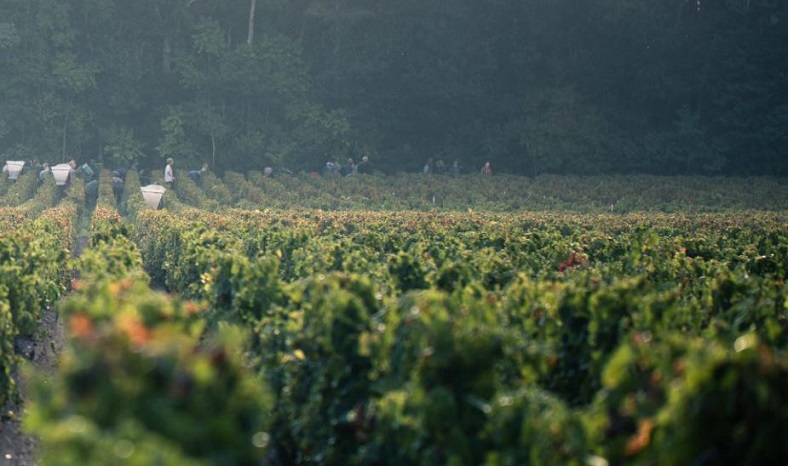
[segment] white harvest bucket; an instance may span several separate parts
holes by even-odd
[[[140,188],[143,195],[145,201],[147,205],[153,209],[157,209],[161,199],[163,195],[166,191],[166,188],[160,185],[152,184]]]
[[[69,175],[72,169],[70,165],[65,163],[63,164],[59,164],[51,167],[51,171],[55,180],[57,186],[63,186],[67,183]]]
[[[6,164],[9,180],[16,181],[21,173],[25,163],[24,161],[7,161]]]

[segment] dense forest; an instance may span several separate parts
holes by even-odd
[[[385,173],[418,170],[427,158],[456,160],[470,172],[490,160],[497,171],[526,175],[616,173],[748,175],[788,175],[788,2],[779,0],[24,0],[0,1],[0,152],[5,158],[57,162],[75,158],[114,166],[138,162],[144,167],[163,166],[162,158],[173,157],[183,169],[208,162],[215,171],[243,171],[275,165],[297,171],[315,171],[327,161],[369,155],[372,167]]]

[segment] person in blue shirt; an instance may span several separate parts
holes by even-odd
[[[194,181],[194,182],[199,184],[202,180],[202,174],[208,171],[208,164],[206,163],[205,162],[200,170],[192,170],[187,173],[187,176]]]
[[[459,176],[460,172],[459,163],[456,159],[453,163],[452,167],[450,167],[449,172],[452,176]]]

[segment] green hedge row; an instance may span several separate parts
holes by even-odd
[[[37,183],[37,173],[28,172],[21,174],[16,181],[10,181],[6,180],[4,184],[5,191],[2,197],[2,205],[14,207],[22,204],[30,199],[35,195]]]
[[[736,460],[730,464],[774,464],[786,452],[777,441],[788,414],[771,406],[784,406],[788,332],[783,217],[771,215],[734,219],[725,216],[590,218],[555,215],[502,217],[451,215],[427,219],[417,214],[343,214],[271,212],[202,217],[199,223],[183,210],[181,218],[157,211],[141,215],[137,237],[147,268],[163,272],[158,278],[170,289],[207,303],[212,323],[241,322],[255,330],[256,366],[276,395],[271,437],[278,458],[298,464],[578,464],[601,461],[654,464]],[[640,377],[644,364],[626,370],[626,351],[644,351],[644,356],[672,351],[671,372],[661,368],[649,377]],[[720,400],[728,403],[726,410],[704,412],[704,421],[687,422],[696,406],[713,406]],[[719,426],[707,434],[704,424]]]
[[[61,309],[70,331],[67,348],[55,378],[35,384],[26,426],[42,440],[42,464],[345,464],[782,464],[787,454],[783,439],[788,417],[788,358],[786,218],[781,214],[697,215],[452,214],[347,212],[233,211],[225,215],[190,209],[173,195],[165,212],[129,205],[137,225],[124,224],[117,212],[103,204],[93,212],[90,247],[74,266],[82,271],[78,288]],[[172,299],[150,290],[147,280],[182,296]]]
[[[132,465],[257,465],[268,452],[271,397],[260,377],[249,368],[244,349],[249,332],[227,325],[206,332],[204,309],[196,304],[170,298],[147,287],[139,251],[129,238],[130,228],[121,222],[117,211],[99,206],[93,213],[90,246],[74,265],[82,272],[76,289],[59,309],[67,325],[67,341],[56,374],[51,376],[30,374],[31,390],[25,425],[28,431],[40,439],[40,465],[105,465],[109,463]]]
[[[2,228],[4,233],[0,238],[0,332],[2,341],[0,348],[0,406],[16,395],[16,387],[11,374],[18,361],[14,348],[14,341],[18,336],[31,337],[37,330],[45,308],[54,304],[70,285],[71,275],[67,266],[74,240],[74,221],[75,213],[72,206],[45,210],[33,220],[26,218],[30,211],[9,218],[4,216]]]
[[[515,214],[511,215],[344,212],[340,213],[285,211],[246,212],[235,210],[225,216],[180,208],[177,219],[162,212],[139,217],[139,240],[149,272],[159,274],[153,281],[177,289],[184,289],[197,280],[189,275],[180,284],[175,276],[165,277],[167,269],[178,266],[182,231],[196,238],[205,235],[195,243],[237,250],[251,259],[266,255],[277,255],[283,280],[290,281],[329,271],[356,272],[372,276],[380,283],[401,291],[437,287],[446,290],[474,279],[490,289],[507,285],[518,272],[542,278],[561,278],[567,268],[603,268],[610,277],[647,273],[651,282],[679,283],[689,291],[703,277],[714,276],[723,271],[742,269],[753,275],[784,278],[788,269],[788,238],[785,230],[786,218],[779,214],[742,214],[733,221],[723,215],[679,216],[637,214],[625,216],[583,216],[568,214]]]
[[[416,174],[400,174],[392,176],[369,175],[341,177],[304,173],[293,175],[278,173],[270,177],[258,172],[226,172],[221,179],[209,172],[203,179],[201,194],[191,189],[177,190],[181,200],[193,206],[214,210],[217,205],[251,209],[267,209],[375,210],[464,211],[470,209],[501,212],[532,211],[563,211],[593,213],[624,213],[636,211],[659,212],[717,212],[749,210],[781,210],[788,200],[788,185],[784,178],[768,178],[623,176],[562,176],[544,175],[533,178],[503,175],[489,178],[471,174],[457,177]]]

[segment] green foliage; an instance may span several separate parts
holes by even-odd
[[[16,29],[14,23],[4,22],[0,24],[0,48],[8,48],[17,46],[20,42],[20,38]]]
[[[274,304],[280,302],[283,294],[282,285],[279,279],[278,268],[279,263],[273,255],[253,261],[239,260],[232,254],[220,254],[212,263],[213,265],[206,280],[206,293],[212,306],[221,311],[221,319],[240,320],[247,323],[256,322],[271,309]]]
[[[296,157],[293,161],[302,166],[320,161],[319,157],[326,153],[331,155],[348,153],[350,146],[350,134],[351,128],[347,112],[340,110],[328,110],[319,105],[313,105],[298,107],[296,111],[291,111],[292,117],[302,122],[299,136],[304,142],[305,149],[313,153],[312,157],[306,160],[302,157]]]
[[[17,180],[10,185],[4,197],[4,205],[9,206],[18,206],[31,199],[34,197],[37,183],[37,174],[29,173],[22,173]]]
[[[784,348],[788,342],[788,321],[785,315],[785,302],[788,292],[781,282],[757,275],[752,275],[746,272],[737,271],[718,276],[709,286],[709,319],[710,333],[732,342],[740,335],[750,332],[755,333],[760,340],[775,348]]]
[[[15,350],[16,337],[30,337],[35,334],[44,309],[53,304],[66,290],[70,277],[67,268],[74,231],[72,221],[76,210],[66,207],[57,209],[50,209],[36,214],[38,218],[31,220],[24,216],[31,213],[30,209],[6,211],[0,218],[5,232],[0,239],[0,342],[0,405],[5,406],[7,402],[14,400],[17,394],[15,380],[12,375],[19,360]]]
[[[250,19],[249,4],[210,0],[122,5],[110,0],[5,0],[0,7],[0,89],[2,93],[0,132],[4,146],[26,146],[33,155],[89,158],[107,128],[133,129],[135,144],[119,149],[117,140],[108,142],[112,153],[156,146],[166,156],[217,157],[212,169],[262,168],[268,164],[293,164],[305,170],[321,166],[327,157],[342,158],[369,151],[381,171],[416,171],[429,156],[455,160],[476,170],[489,158],[497,170],[518,174],[611,172],[760,174],[787,173],[782,151],[788,117],[781,59],[786,53],[785,4],[769,0],[731,2],[708,8],[685,2],[599,0],[578,6],[574,0],[506,3],[466,0],[438,3],[404,0],[397,3],[312,0],[290,5],[280,0],[257,3],[257,14]],[[166,121],[172,108],[182,109],[183,138]],[[144,165],[159,165],[156,153],[140,154]]]
[[[106,142],[103,148],[104,153],[108,160],[115,166],[124,166],[129,165],[143,157],[144,144],[134,136],[134,131],[132,128],[120,126],[111,126],[103,135]]]
[[[498,395],[489,405],[489,420],[483,431],[483,438],[486,445],[486,452],[483,464],[490,466],[540,465],[580,465],[589,464],[585,431],[577,413],[569,409],[559,400],[547,393],[535,388],[527,388],[514,393]]]
[[[372,396],[370,356],[363,350],[362,339],[373,324],[373,317],[380,307],[374,288],[368,280],[355,275],[334,274],[329,276],[316,276],[294,284],[287,290],[283,305],[261,319],[255,330],[259,340],[259,353],[263,370],[277,391],[276,417],[273,441],[281,452],[294,460],[308,464],[327,463],[345,463],[361,438],[370,434],[365,411],[368,399]]]
[[[209,171],[208,173],[203,174],[203,190],[208,194],[210,198],[216,200],[221,205],[228,206],[233,204],[233,196],[230,190],[222,181],[222,180]]]
[[[140,186],[139,173],[136,171],[128,171],[126,175],[125,190],[125,197],[124,201],[125,213],[129,218],[136,219],[138,213],[147,208],[140,190]]]
[[[683,378],[670,361],[702,351],[696,346],[648,351],[662,376],[620,367],[638,362],[625,349],[680,331],[679,345],[690,339],[731,346],[743,335],[757,335],[768,349],[783,347],[786,327],[781,214],[625,215],[427,213],[236,211],[226,215],[186,209],[176,215],[146,211],[136,232],[146,264],[160,264],[171,290],[206,301],[214,324],[227,319],[254,327],[254,362],[278,396],[271,435],[279,459],[303,463],[369,464],[383,461],[422,464],[571,464],[635,458],[627,449],[646,438],[657,447],[658,419],[670,403],[669,385]],[[230,177],[241,198],[255,191],[240,173]],[[267,194],[285,186],[259,176]],[[633,371],[633,379],[620,378]]]
[[[171,211],[138,210],[129,224],[107,203],[92,211],[89,247],[78,261],[70,261],[77,211],[68,199],[55,209],[41,209],[47,185],[23,207],[0,209],[0,221],[9,233],[0,239],[0,379],[3,401],[12,396],[13,340],[22,330],[34,330],[40,310],[63,295],[75,266],[82,274],[61,312],[69,333],[68,348],[56,373],[35,387],[27,428],[41,439],[43,464],[105,464],[112,455],[126,464],[258,464],[264,458],[297,464],[681,464],[706,461],[739,464],[772,464],[782,456],[786,372],[784,349],[788,333],[784,212],[650,214],[496,213],[267,210],[227,210],[218,214],[190,208],[173,196]],[[228,175],[237,198],[271,200],[294,188],[293,178]],[[155,293],[143,284],[147,271],[155,284],[197,302],[184,302]],[[308,182],[309,190],[339,193],[342,185],[320,178]],[[544,177],[539,186],[561,186],[560,179]],[[384,184],[362,187],[373,198]]]
[[[396,176],[367,175],[344,177],[327,177],[304,173],[292,176],[282,173],[268,178],[255,171],[245,174],[227,171],[221,181],[212,176],[204,179],[204,193],[221,204],[250,210],[274,208],[280,209],[359,210],[389,211],[400,210],[466,212],[472,210],[490,212],[552,211],[619,214],[639,212],[656,212],[678,214],[760,210],[779,211],[788,200],[788,186],[779,178],[673,177],[643,176],[563,176],[543,175],[532,178],[517,176],[497,175],[490,179],[472,174],[458,176],[425,176],[421,174],[400,174]]]
[[[226,49],[225,41],[223,37],[220,25],[216,21],[204,20],[195,26],[195,33],[193,36],[194,46],[199,54],[203,54],[220,57],[225,53]]]
[[[96,247],[99,243],[111,241],[119,237],[129,238],[134,226],[133,224],[125,223],[117,210],[111,207],[99,206],[92,212],[91,221],[91,245]]]
[[[94,67],[79,64],[76,57],[69,53],[61,53],[56,56],[52,71],[54,76],[59,79],[63,86],[76,93],[83,92],[96,86],[95,75],[98,70]]]
[[[169,458],[181,465],[192,459],[218,465],[254,464],[266,454],[267,423],[270,400],[264,385],[243,364],[244,331],[225,326],[216,334],[203,338],[203,324],[195,306],[170,300],[131,280],[121,282],[104,282],[86,287],[64,305],[71,337],[55,378],[48,381],[40,379],[35,383],[29,415],[25,421],[28,428],[42,438],[43,457],[58,465],[58,458],[77,458],[80,454],[88,464],[100,464],[107,452],[100,447],[114,443],[113,453],[122,445],[125,458],[137,464]],[[152,447],[160,444],[166,445],[162,452]],[[96,431],[102,432],[97,437],[84,434]],[[75,423],[82,425],[80,429],[69,428]]]
[[[384,460],[390,454],[395,455],[393,462],[416,464],[467,464],[481,461],[484,454],[479,433],[484,429],[490,404],[500,383],[496,373],[502,356],[505,330],[498,321],[494,307],[482,299],[452,300],[439,293],[426,292],[407,296],[386,316],[384,332],[379,344],[373,346],[372,352],[387,360],[378,366],[387,368],[381,379],[383,395],[373,408],[377,425],[384,435],[376,435],[363,451],[362,464]],[[400,446],[398,452],[392,451],[395,444]]]
[[[82,465],[96,466],[110,464],[118,464],[126,466],[145,466],[153,464],[164,464],[174,466],[205,465],[212,464],[207,460],[203,461],[185,454],[181,451],[169,440],[146,430],[134,420],[130,419],[121,420],[116,429],[110,430],[104,429],[94,423],[91,419],[78,415],[73,415],[47,428],[40,433],[44,447],[40,454],[40,464],[47,465],[77,466]]]
[[[19,205],[19,209],[23,212],[30,218],[36,218],[44,211],[56,205],[57,201],[57,187],[52,177],[48,177],[43,183],[38,182],[34,189],[34,196]]]
[[[6,406],[7,403],[15,398],[17,394],[16,382],[13,375],[16,365],[18,361],[18,357],[15,353],[14,342],[18,332],[15,326],[7,295],[8,294],[7,285],[1,283],[0,288],[0,398],[0,406]]]
[[[65,289],[67,279],[64,268],[70,254],[68,249],[72,239],[68,235],[73,233],[69,219],[61,216],[64,212],[43,215],[35,221],[23,223],[13,235],[4,235],[0,241],[0,284],[6,287],[4,294],[12,312],[14,327],[21,335],[30,336],[36,331],[43,307],[54,303]]]
[[[624,159],[623,154],[616,153],[622,149],[606,139],[621,137],[615,131],[610,131],[604,118],[597,108],[581,100],[575,86],[550,89],[545,89],[533,96],[527,96],[523,103],[525,110],[519,120],[511,122],[508,137],[516,137],[518,150],[528,155],[509,163],[518,164],[518,169],[527,175],[537,175],[543,173],[569,173],[584,172],[590,174],[610,172],[613,168],[601,153],[616,154],[613,158],[617,160]],[[490,154],[499,158],[506,157],[505,149],[501,154]]]
[[[178,237],[175,232],[167,229],[164,224],[149,223],[148,220],[165,215],[157,211],[143,210],[137,213],[136,217],[140,228],[136,229],[135,241],[143,255],[145,270],[149,275],[153,284],[164,285],[166,269],[165,268],[169,262],[168,254],[179,253]]]
[[[427,287],[426,278],[428,272],[426,269],[428,265],[416,254],[401,251],[389,259],[390,267],[389,265],[390,273],[394,278],[400,290],[406,290],[423,289]]]
[[[658,418],[659,429],[655,436],[657,443],[674,445],[675,449],[652,452],[657,461],[676,462],[693,461],[700,457],[717,458],[730,464],[765,464],[774,462],[788,454],[782,439],[788,415],[784,409],[788,395],[788,366],[784,356],[764,346],[751,334],[742,334],[734,343],[734,354],[728,349],[712,348],[697,361],[688,361],[685,387],[671,393],[665,415]]]
[[[203,180],[198,184],[187,176],[183,176],[179,181],[175,188],[179,199],[191,206],[206,211],[217,211],[219,208],[219,202],[209,197],[203,189],[205,184]],[[203,178],[208,174],[203,173]]]
[[[178,159],[187,157],[194,152],[194,148],[186,136],[184,120],[185,116],[182,110],[178,108],[171,108],[168,114],[163,118],[161,123],[163,135],[163,139],[161,143],[157,148],[160,156],[165,159],[170,158]]]
[[[632,334],[630,338],[616,349],[602,373],[603,388],[598,393],[588,413],[589,430],[599,437],[592,439],[603,456],[616,463],[622,462],[639,453],[651,443],[651,436],[656,416],[665,405],[673,385],[683,380],[686,368],[685,358],[694,351],[700,350],[703,342],[696,340],[689,344],[687,338],[677,334],[665,334],[655,341],[655,336],[648,331]]]
[[[87,249],[74,265],[80,272],[80,278],[84,280],[95,281],[117,280],[128,277],[146,282],[147,277],[142,269],[141,259],[134,244],[127,240],[117,239],[107,243],[101,250],[95,248]]]
[[[733,342],[705,341],[668,333],[657,338],[641,332],[619,348],[604,373],[605,389],[599,393],[595,409],[598,414],[604,413],[604,427],[593,430],[603,437],[596,439],[604,454],[613,461],[631,464],[678,463],[706,461],[722,464],[778,464],[785,453],[781,437],[786,414],[784,409],[788,371],[784,355],[762,344],[754,333],[743,333]]]

